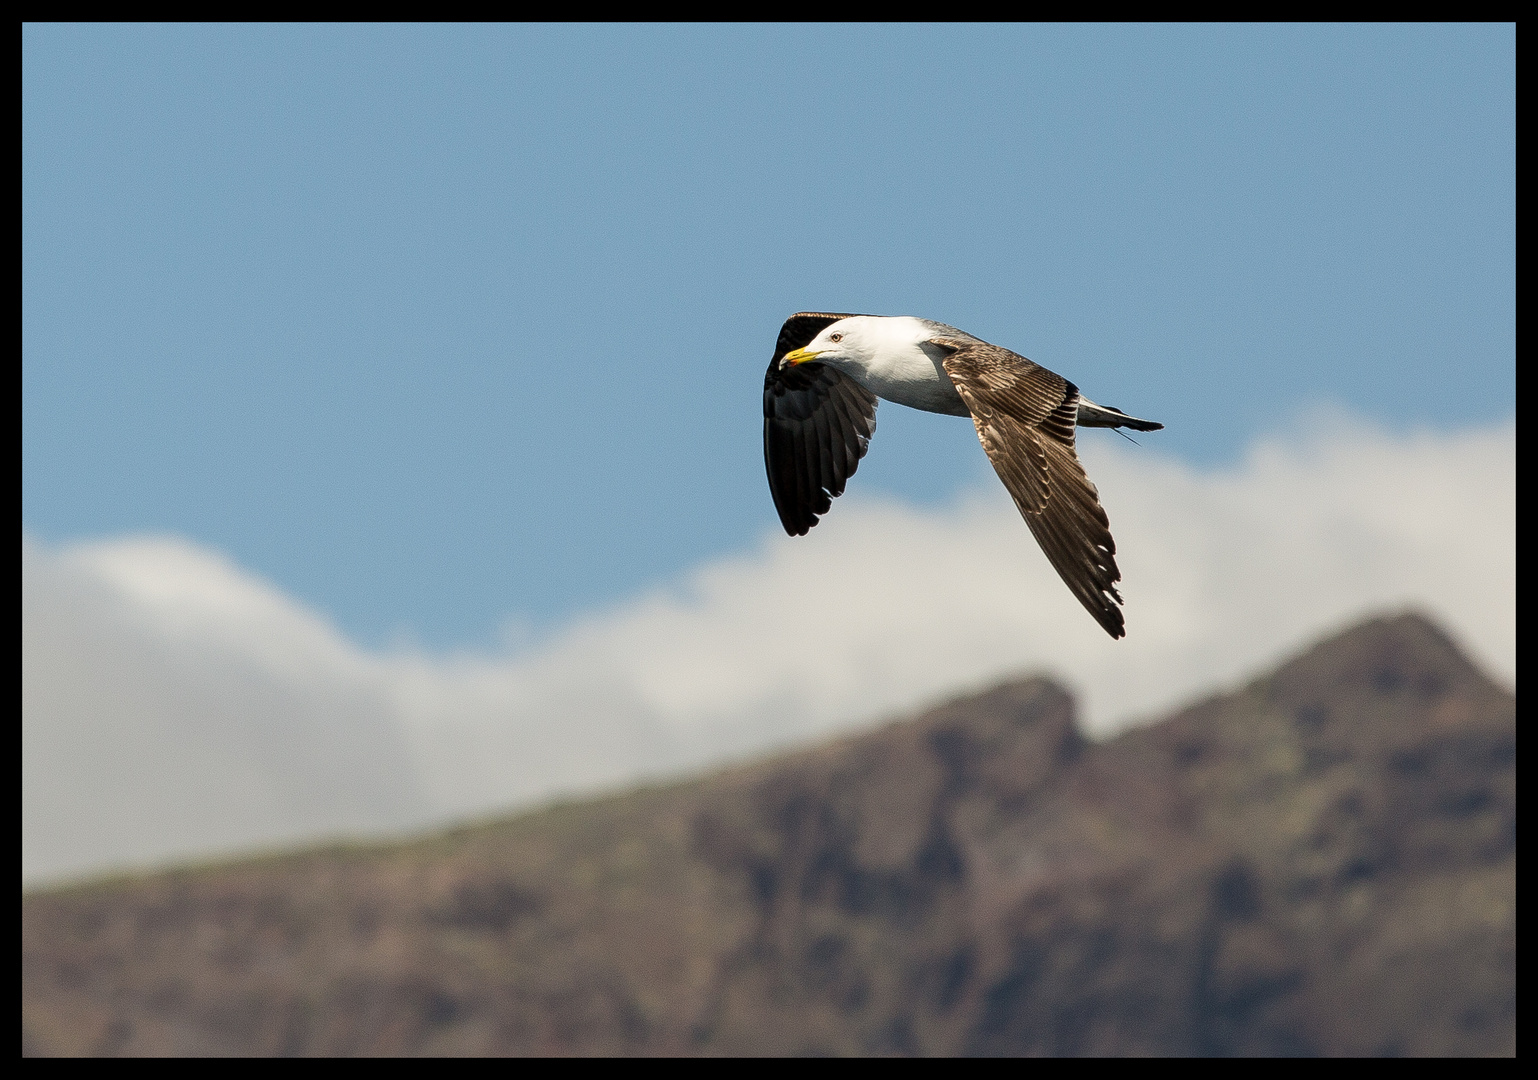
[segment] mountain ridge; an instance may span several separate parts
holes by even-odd
[[[1266,675],[1100,744],[1081,737],[1068,693],[1039,676],[953,700],[877,730],[687,780],[389,845],[330,848],[31,892],[23,897],[23,1052],[37,1054],[245,1053],[974,1054],[1510,1054],[1515,1048],[1515,703],[1421,615],[1373,619],[1316,644]]]

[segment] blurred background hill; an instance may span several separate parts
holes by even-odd
[[[23,1053],[35,1054],[860,1054],[1501,1055],[1515,1051],[1515,697],[1485,676],[1428,620],[1410,613],[1366,622],[1317,644],[1266,676],[1102,743],[1083,739],[1069,694],[1045,678],[1011,682],[856,737],[690,780],[389,845],[324,849],[23,893]]]

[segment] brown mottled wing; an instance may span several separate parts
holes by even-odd
[[[805,535],[831,507],[831,499],[842,494],[849,477],[853,475],[875,429],[876,396],[829,366],[811,362],[780,370],[780,361],[787,353],[809,344],[823,328],[848,315],[804,312],[793,315],[783,324],[764,382],[764,452],[769,485],[780,518],[788,535]]]
[[[1108,518],[1075,453],[1075,428],[1080,393],[1072,383],[1021,356],[992,345],[939,340],[935,343],[954,350],[943,360],[947,371],[973,416],[979,438],[997,472],[1054,568],[1077,598],[1113,639],[1125,636],[1124,620],[1115,583],[1120,580]]]

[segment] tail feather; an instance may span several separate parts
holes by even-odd
[[[1160,423],[1136,418],[1112,406],[1102,406],[1086,398],[1081,395],[1077,415],[1077,426],[1089,427],[1129,428],[1138,431],[1151,431],[1160,430],[1165,426]]]

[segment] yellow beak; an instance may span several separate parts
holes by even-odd
[[[803,348],[795,350],[786,354],[782,359],[782,365],[797,365],[814,360],[821,352],[812,352]]]

